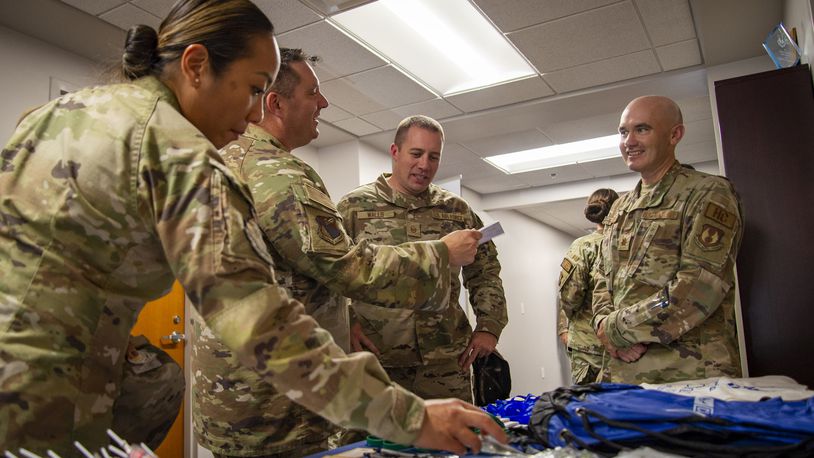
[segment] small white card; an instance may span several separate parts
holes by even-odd
[[[478,243],[479,245],[483,244],[500,235],[504,234],[504,231],[499,221],[488,226],[481,228],[480,231],[483,234],[481,238]]]

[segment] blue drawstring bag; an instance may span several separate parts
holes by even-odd
[[[775,398],[757,402],[739,401],[723,401],[711,398],[686,396],[654,390],[647,390],[635,385],[602,383],[582,386],[564,387],[542,394],[534,406],[528,428],[536,439],[548,447],[570,446],[605,455],[612,455],[624,450],[645,446],[664,451],[690,456],[720,457],[727,456],[814,456],[814,398],[798,401],[785,401]]]

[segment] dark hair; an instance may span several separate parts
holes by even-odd
[[[609,212],[613,203],[619,198],[618,194],[612,189],[603,188],[594,191],[588,199],[584,212],[587,219],[592,222],[600,225]]]
[[[121,65],[121,74],[128,80],[134,80],[148,75],[161,76],[167,64],[178,61],[188,46],[196,43],[205,46],[209,53],[210,65],[216,77],[232,62],[248,55],[251,50],[248,42],[256,36],[273,33],[273,25],[263,12],[250,0],[178,0],[161,24],[157,32],[147,25],[137,25],[130,28],[127,34]]]
[[[275,92],[286,98],[290,97],[300,81],[299,76],[290,65],[295,62],[302,62],[309,60],[309,56],[301,49],[297,48],[280,48],[280,68],[277,77],[270,90]]]
[[[409,129],[414,126],[420,128],[428,130],[436,133],[440,133],[442,143],[444,139],[444,132],[442,126],[435,119],[422,115],[415,115],[406,118],[400,122],[396,131],[394,139],[394,143],[400,148]]]

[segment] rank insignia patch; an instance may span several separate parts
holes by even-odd
[[[409,236],[414,237],[421,237],[421,227],[420,223],[411,222],[407,224],[407,232]]]
[[[697,241],[702,247],[709,250],[718,249],[722,246],[724,235],[724,233],[721,229],[709,224],[705,224],[702,228],[702,230],[697,237]]]
[[[343,234],[339,226],[337,219],[333,217],[320,216],[316,216],[315,220],[318,226],[318,231],[321,238],[326,241],[334,245],[340,242],[343,238]]]

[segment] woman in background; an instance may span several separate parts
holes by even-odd
[[[603,227],[602,222],[613,204],[618,198],[618,194],[613,189],[598,189],[589,197],[584,212],[587,219],[596,225],[595,231],[574,241],[570,247],[561,265],[558,299],[559,306],[558,333],[560,339],[566,346],[571,365],[572,382],[576,384],[586,384],[599,381],[602,366],[603,348],[591,325],[592,311],[591,302],[594,285],[591,272],[601,244]]]
[[[44,456],[47,448],[65,456],[76,455],[75,439],[94,450],[107,442],[104,430],[111,425],[112,405],[120,393],[123,361],[131,328],[145,302],[163,296],[176,277],[208,325],[235,354],[302,405],[343,426],[368,429],[382,438],[463,453],[466,445],[478,451],[481,440],[469,429],[471,425],[505,440],[505,436],[485,414],[460,401],[425,401],[392,383],[371,353],[346,357],[324,330],[274,283],[273,270],[245,187],[225,166],[216,150],[239,136],[249,123],[261,120],[261,98],[277,74],[280,57],[270,20],[249,0],[179,0],[156,31],[146,26],[135,26],[128,33],[121,71],[127,83],[84,89],[61,97],[26,115],[0,155],[0,371],[0,451],[24,447]]]

